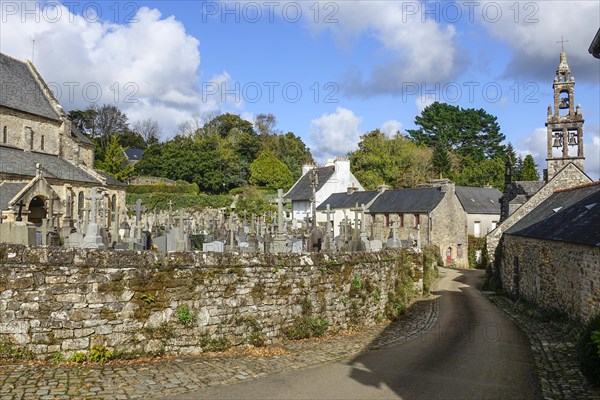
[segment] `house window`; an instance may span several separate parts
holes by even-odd
[[[44,135],[42,135],[41,138],[40,146],[41,150],[44,150],[44,144],[45,146],[44,139]]]
[[[390,226],[389,215],[390,214],[384,214],[384,225],[385,227],[389,227]]]
[[[473,227],[473,233],[475,237],[480,237],[481,235],[481,221],[475,221]]]
[[[31,129],[30,134],[30,150],[33,150],[34,144],[34,133]]]
[[[3,131],[3,143],[6,144],[7,142],[7,126],[4,126]]]
[[[497,227],[498,221],[492,221],[491,228],[493,230]]]
[[[404,227],[404,214],[399,214],[399,225],[400,227]]]
[[[414,216],[414,228],[417,228],[419,226],[420,222],[420,215],[416,214],[412,215]]]
[[[462,249],[462,244],[457,244],[457,258],[462,258],[463,248]]]
[[[80,219],[83,219],[84,205],[84,195],[83,191],[80,191],[78,195],[78,215]]]

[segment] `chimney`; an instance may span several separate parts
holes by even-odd
[[[303,176],[313,168],[314,168],[314,165],[306,164],[302,166],[302,176]]]
[[[388,187],[385,183],[382,183],[382,184],[378,186],[378,190],[380,193],[384,193],[385,191],[389,189],[389,185]]]
[[[336,169],[336,171],[342,171],[350,173],[350,162],[348,158],[344,157],[337,157],[334,161],[332,165],[335,165]]]
[[[356,190],[356,188],[353,182],[352,186],[347,187],[347,195],[352,195]]]

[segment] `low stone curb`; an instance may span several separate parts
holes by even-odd
[[[557,323],[548,320],[542,321],[524,314],[518,310],[510,299],[492,292],[482,292],[486,297],[499,308],[527,334],[534,358],[544,399],[551,399],[556,400],[560,399],[571,400],[575,399],[590,400],[600,400],[600,388],[592,387],[580,371],[575,349],[576,338],[562,331]]]

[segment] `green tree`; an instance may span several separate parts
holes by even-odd
[[[128,164],[128,161],[123,149],[119,143],[119,139],[118,135],[113,135],[109,141],[106,148],[104,160],[97,163],[96,167],[101,170],[112,176],[119,181],[125,181],[133,174],[134,170],[132,166]]]
[[[466,157],[461,160],[460,171],[454,173],[452,178],[457,185],[466,186],[476,186],[481,187],[488,184],[502,191],[504,186],[504,179],[505,163],[501,158],[489,159],[485,159],[478,161],[468,157]]]
[[[540,178],[538,173],[538,169],[532,156],[532,155],[528,154],[523,161],[523,165],[520,180],[527,181],[539,181]]]
[[[267,187],[271,189],[282,189],[287,190],[293,183],[292,175],[288,167],[274,156],[269,150],[263,150],[258,157],[250,166],[250,183]]]
[[[432,178],[431,159],[431,150],[423,146],[419,146],[401,134],[390,138],[377,129],[362,136],[356,151],[349,153],[352,171],[358,180],[367,190],[373,190],[383,183],[396,187],[412,187]]]
[[[433,150],[432,157],[433,172],[434,172],[436,176],[440,176],[449,177],[451,172],[452,166],[451,161],[446,148],[441,142],[438,142]]]
[[[504,155],[505,149],[501,143],[506,137],[501,133],[496,117],[489,114],[484,109],[467,109],[438,102],[434,102],[423,110],[420,116],[416,116],[415,123],[420,129],[406,131],[418,143],[434,148],[439,142],[461,157],[468,156],[477,161],[485,158],[490,159]]]

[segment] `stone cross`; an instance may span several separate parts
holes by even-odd
[[[177,250],[180,251],[186,251],[185,230],[184,232],[185,221],[189,219],[184,213],[184,209],[180,209],[179,215],[174,218],[178,223],[178,230],[179,232],[177,244]]]
[[[136,214],[136,225],[139,225],[141,221],[141,213],[147,211],[147,208],[141,204],[143,204],[143,203],[141,199],[138,199],[135,204],[134,210]]]
[[[278,189],[278,223],[277,221],[278,228],[278,232],[277,233],[281,235],[285,233],[284,226],[283,207],[284,203],[286,203],[283,198],[283,191],[282,189]]]
[[[3,216],[3,211],[1,207],[0,208],[0,224],[2,223],[3,219],[4,219],[8,218],[4,215]]]
[[[97,202],[101,197],[102,196],[98,196],[97,189],[96,187],[93,187],[91,191],[90,196],[85,199],[91,200],[90,201],[90,208],[89,223],[92,224],[96,224],[97,222]]]
[[[329,234],[331,231],[331,226],[332,222],[334,225],[335,223],[334,219],[331,218],[331,214],[335,214],[335,210],[331,210],[330,208],[330,204],[327,204],[326,207],[326,211],[323,212],[326,214],[326,234]]]
[[[351,209],[355,214],[354,219],[355,219],[354,223],[354,227],[357,231],[359,228],[359,220],[358,222],[359,216],[359,212],[363,211],[363,208],[359,207],[357,202],[355,206],[355,207]],[[362,221],[361,224],[362,226]]]

